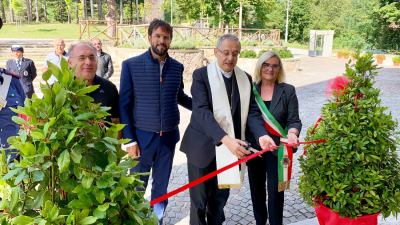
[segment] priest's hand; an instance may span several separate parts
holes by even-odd
[[[136,145],[128,147],[127,148],[126,150],[129,156],[135,159],[139,157],[140,157],[140,149],[137,143]]]
[[[262,150],[263,149],[269,149],[274,150],[271,148],[275,148],[277,147],[275,143],[271,137],[267,135],[266,135],[259,137],[259,144]]]
[[[222,144],[224,144],[232,153],[233,154],[239,158],[239,159],[251,153],[251,152],[245,149],[244,146],[245,146],[249,145],[245,142],[241,140],[229,137],[230,136],[226,135],[221,139]]]

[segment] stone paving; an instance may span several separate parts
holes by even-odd
[[[319,115],[321,106],[326,102],[325,91],[327,80],[340,74],[344,71],[345,60],[339,60],[335,58],[318,58],[302,57],[301,62],[300,71],[295,72],[287,75],[287,82],[296,86],[299,103],[300,116],[303,123],[303,131],[300,139],[304,138],[305,130],[315,122]],[[225,209],[226,220],[225,225],[247,225],[256,224],[253,215],[247,176],[246,176],[244,184],[240,189],[231,189],[231,193]],[[285,191],[284,224],[289,224],[301,221],[315,217],[314,210],[304,203],[298,192],[299,163],[297,159],[301,156],[303,149],[299,148],[294,160],[294,176],[290,191]],[[400,121],[400,68],[390,68],[384,68],[380,70],[376,86],[382,90],[382,103],[389,107],[394,117]],[[164,225],[184,225],[189,224],[189,214],[190,202],[188,191],[186,191],[170,198],[164,221]],[[179,151],[179,144],[178,144],[173,166],[171,178],[169,186],[170,191],[183,185],[188,182],[187,177],[186,158],[184,154]],[[181,108],[181,116],[182,114],[180,129],[182,135],[190,119],[190,112]]]

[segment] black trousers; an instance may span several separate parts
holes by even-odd
[[[190,199],[191,203],[190,210],[190,225],[220,225],[224,222],[225,218],[223,209],[226,204],[227,200],[229,196],[229,189],[218,189],[217,180],[218,179],[215,177],[211,179],[190,189]],[[200,168],[196,167],[188,162],[188,173],[190,182],[207,174],[215,170],[216,170],[216,163],[215,158],[212,163],[205,168]]]
[[[261,157],[257,157],[247,163],[250,188],[253,207],[253,211],[257,225],[265,225],[269,217],[269,225],[282,225],[284,200],[284,192],[278,192],[278,170],[277,166],[278,160],[276,155],[271,152],[267,152]],[[268,208],[266,204],[266,182],[267,180],[268,202]]]

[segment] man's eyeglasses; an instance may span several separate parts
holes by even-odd
[[[94,55],[89,55],[87,56],[83,55],[79,55],[81,56],[71,57],[69,58],[77,58],[78,60],[78,61],[82,62],[86,60],[87,59],[89,59],[91,61],[96,61],[96,56]]]
[[[239,52],[231,52],[227,50],[222,51],[221,49],[217,48],[216,48],[218,52],[219,52],[225,57],[229,57],[230,55],[234,58],[237,58],[239,54]]]
[[[265,69],[270,68],[275,70],[280,68],[280,65],[279,64],[275,64],[263,63],[262,65],[262,69]]]

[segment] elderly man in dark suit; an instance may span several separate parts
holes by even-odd
[[[15,54],[15,58],[7,61],[6,66],[7,70],[11,71],[15,73],[20,76],[20,81],[22,85],[26,95],[29,98],[31,98],[34,92],[33,81],[36,77],[37,75],[36,68],[34,62],[30,59],[26,58],[23,56],[24,52],[24,50],[22,46],[17,45],[13,45],[12,47],[11,45],[11,51]]]
[[[257,138],[258,142],[263,149],[275,146],[272,140],[267,134],[262,124],[261,114],[256,104],[251,89],[251,77],[236,66],[240,48],[240,41],[235,35],[225,34],[219,38],[214,53],[217,59],[209,65],[194,71],[191,92],[193,100],[193,107],[191,119],[181,144],[181,150],[186,153],[188,161],[188,169],[189,181],[193,181],[213,171],[229,158],[233,162],[251,153],[244,148],[248,145],[244,140],[246,130],[250,131]],[[190,225],[221,225],[225,219],[223,210],[229,195],[229,189],[224,184],[223,177],[213,178],[191,189],[190,194],[191,203],[190,212]],[[235,168],[238,172],[240,168]]]

